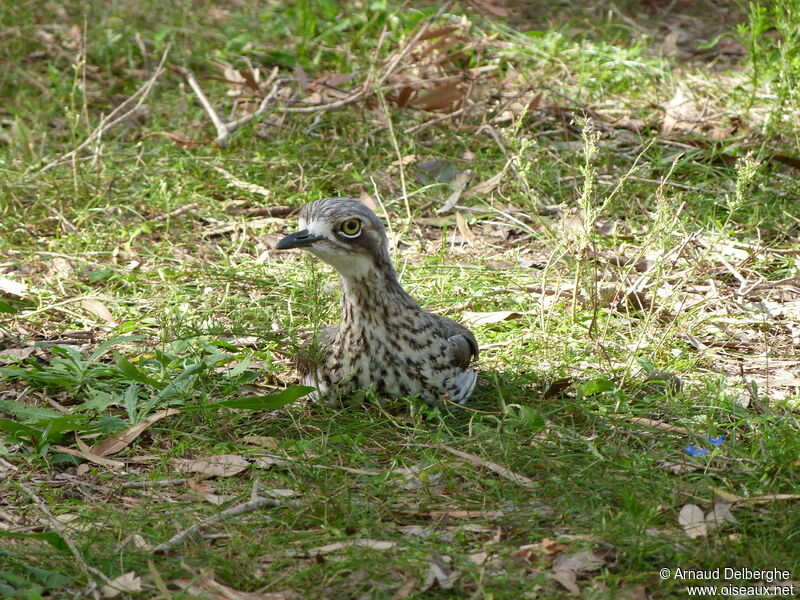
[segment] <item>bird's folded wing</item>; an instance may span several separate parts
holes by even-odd
[[[473,360],[478,358],[479,354],[478,344],[474,336],[467,328],[448,318],[444,317],[439,317],[444,326],[444,332],[449,344],[454,366],[461,368],[467,368]]]

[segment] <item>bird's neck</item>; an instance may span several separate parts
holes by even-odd
[[[402,288],[393,269],[370,274],[364,277],[347,277],[341,276],[341,309],[342,323],[344,327],[355,325],[366,325],[372,327],[388,325],[398,316],[409,311],[419,310],[418,305]]]

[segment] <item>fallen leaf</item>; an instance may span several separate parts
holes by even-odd
[[[110,325],[114,326],[117,324],[108,308],[100,301],[94,298],[83,298],[78,303],[78,305],[101,320]]]
[[[90,452],[83,451],[58,445],[53,445],[51,449],[84,459],[95,464],[112,468],[119,469],[126,467],[124,462],[123,462],[103,457]]]
[[[217,455],[194,460],[186,459],[173,459],[172,462],[180,472],[194,472],[213,477],[227,477],[235,475],[247,469],[251,465],[248,461],[242,457],[237,455]]]
[[[543,551],[547,554],[552,555],[567,553],[571,548],[568,544],[561,543],[549,538],[543,538],[541,542],[541,547]]]
[[[9,348],[0,350],[0,365],[23,360],[28,357],[36,351],[36,347],[30,346],[29,347],[17,348]]]
[[[690,133],[698,127],[702,120],[703,109],[689,94],[684,88],[678,87],[673,97],[668,103],[663,106],[664,116],[661,128],[661,135],[668,136],[677,134],[682,135]]]
[[[491,324],[518,319],[522,317],[524,313],[511,311],[474,312],[467,311],[462,314],[462,322],[473,326]]]
[[[150,426],[165,417],[180,414],[180,410],[176,409],[167,409],[152,414],[143,421],[132,426],[120,433],[114,435],[92,447],[91,451],[98,456],[107,456],[115,454],[119,452],[125,448]]]
[[[397,546],[397,542],[362,538],[341,542],[337,542],[314,548],[307,550],[300,550],[289,552],[293,555],[302,555],[317,556],[329,554],[342,550],[352,548],[368,548],[374,550],[388,550]]]
[[[451,590],[460,575],[459,571],[453,569],[449,564],[451,558],[444,556],[433,556],[429,563],[429,571],[425,581],[422,586],[422,591],[426,591],[436,584],[443,590]]]
[[[572,593],[577,594],[581,591],[576,582],[576,579],[579,574],[586,571],[592,571],[598,569],[606,563],[605,559],[601,554],[591,551],[581,551],[570,554],[561,554],[554,562],[550,576]]]
[[[104,598],[114,598],[123,593],[137,593],[142,591],[142,584],[141,579],[135,572],[131,571],[115,578],[101,588],[100,594]]]
[[[439,37],[446,36],[462,28],[462,25],[449,25],[436,28],[432,28],[426,31],[419,37],[419,41],[422,41],[430,39]]]
[[[27,294],[28,290],[28,286],[24,283],[15,281],[7,278],[0,277],[0,293],[1,293],[20,298],[24,298]]]
[[[491,192],[497,187],[504,177],[507,171],[508,163],[504,169],[490,178],[477,184],[471,188],[464,194],[464,198],[467,199],[477,196],[487,194]]]
[[[395,593],[391,598],[391,600],[404,600],[412,595],[417,582],[417,579],[411,578],[406,580],[403,584]]]
[[[692,539],[706,536],[708,531],[703,511],[697,506],[693,504],[685,504],[682,508],[679,514],[678,520],[687,536]]]
[[[51,262],[52,271],[61,278],[68,278],[73,276],[75,271],[73,265],[69,259],[62,257],[54,257]]]
[[[436,110],[445,108],[458,101],[463,98],[463,92],[460,88],[458,82],[448,82],[436,87],[414,100],[410,105],[423,110]]]
[[[219,506],[223,504],[234,496],[225,496],[216,494],[209,485],[202,481],[194,479],[188,479],[187,484],[192,491],[204,500],[215,506]]]
[[[718,528],[725,522],[734,523],[737,521],[731,512],[729,504],[722,502],[715,502],[713,510],[706,514],[705,519],[707,527],[711,530]]]
[[[458,229],[461,234],[467,241],[470,245],[474,245],[475,240],[477,239],[475,234],[470,230],[469,226],[460,211],[456,212],[457,226]]]
[[[146,552],[152,552],[153,546],[139,533],[127,536],[120,544],[120,549],[129,546],[137,550],[140,550]]]
[[[479,566],[484,564],[488,558],[488,554],[485,552],[480,552],[467,555],[467,559],[474,564]]]

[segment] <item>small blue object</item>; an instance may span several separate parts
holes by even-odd
[[[694,456],[702,456],[708,453],[710,450],[703,448],[699,448],[694,445],[688,445],[685,450],[689,455]]]
[[[723,444],[725,439],[723,434],[715,438],[710,437],[707,437],[708,442],[710,443],[714,446],[719,446]]]

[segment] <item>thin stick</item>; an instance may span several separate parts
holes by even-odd
[[[126,119],[138,110],[147,98],[164,69],[164,65],[171,47],[167,46],[155,71],[142,87],[103,118],[97,128],[79,145],[74,149],[43,167],[38,173],[41,174],[63,163],[77,158],[78,154],[113,127]],[[129,111],[128,109],[135,100],[135,104]]]
[[[484,467],[505,478],[526,488],[535,488],[536,486],[534,481],[520,474],[510,470],[503,466],[493,462],[485,460],[475,455],[470,454],[445,445],[441,444],[429,446],[435,448],[440,448],[465,460],[476,466]]]
[[[189,85],[197,97],[199,101],[211,119],[217,131],[217,141],[226,138],[229,133],[225,122],[221,119],[203,91],[193,74],[188,68],[173,65],[172,69],[183,77]]]
[[[176,534],[168,540],[160,544],[154,548],[153,552],[162,553],[169,551],[180,545],[189,537],[193,536],[201,529],[211,524],[224,521],[236,516],[257,510],[265,506],[276,507],[280,507],[288,504],[283,501],[271,498],[258,497],[253,500],[234,506],[219,513]]]
[[[110,584],[111,580],[103,573],[99,570],[88,565],[85,561],[81,553],[61,522],[56,519],[42,499],[26,485],[16,481],[15,485],[29,497],[30,499],[46,517],[55,531],[65,542],[80,568],[87,576],[90,580],[90,585],[96,588],[96,584],[89,575],[94,575],[102,580],[105,584]]]
[[[268,197],[272,195],[271,191],[259,185],[248,182],[238,178],[228,171],[220,167],[212,165],[211,168],[225,177],[228,181],[230,186],[239,188],[251,193],[258,194],[265,197]]]
[[[121,484],[121,488],[132,489],[144,489],[154,487],[166,487],[185,484],[190,479],[186,478],[179,478],[175,479],[149,480],[125,482]]]

